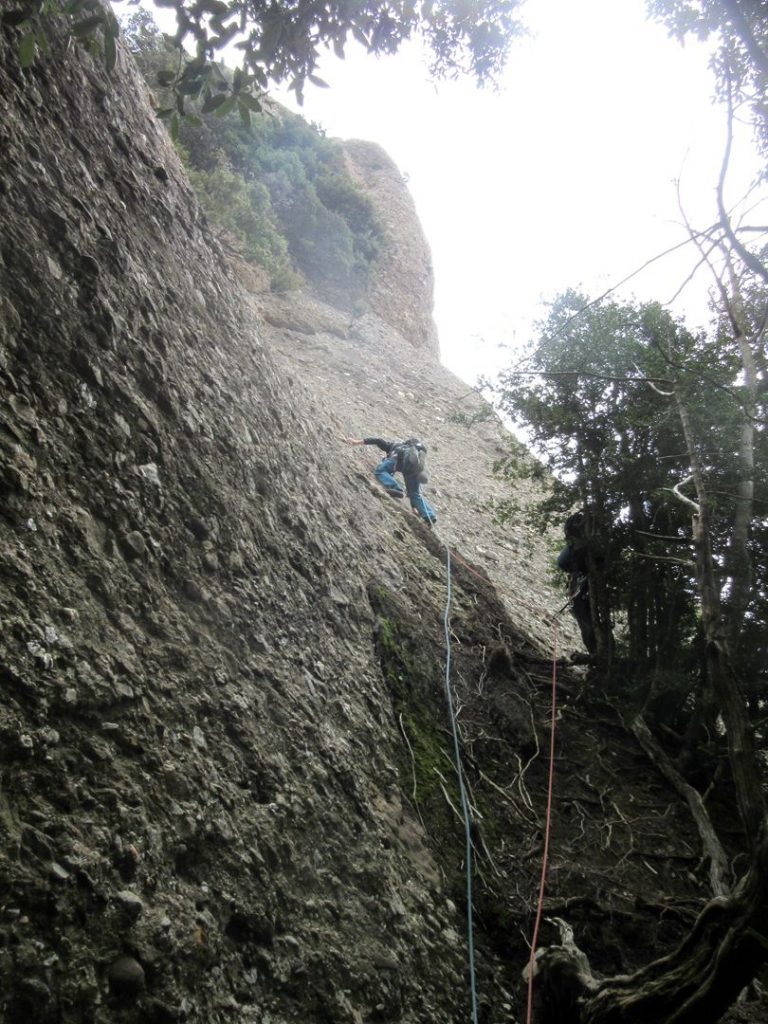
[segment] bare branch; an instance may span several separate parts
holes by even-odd
[[[653,378],[645,376],[637,365],[638,364],[633,364],[642,381],[648,384],[652,390],[661,396],[668,397],[674,396],[674,390],[670,392],[663,391],[655,385],[654,381],[661,379],[659,378]],[[668,381],[664,381],[670,385],[674,382]]]
[[[698,829],[705,855],[709,861],[710,871],[710,885],[714,896],[722,896],[728,894],[729,888],[726,880],[728,873],[728,861],[700,794],[686,782],[674,766],[666,753],[652,735],[644,719],[638,715],[630,724],[630,728],[640,744],[661,773],[687,803]]]
[[[522,371],[514,370],[506,371],[506,376],[510,377],[529,376],[535,376],[547,378],[576,377],[582,377],[592,380],[600,380],[610,382],[620,382],[635,383],[657,381],[671,386],[675,383],[667,378],[655,377],[646,377],[642,375],[640,379],[629,376],[622,376],[604,375],[575,369],[567,371]]]
[[[661,562],[669,562],[681,565],[692,570],[696,570],[696,564],[693,560],[678,558],[671,556],[663,556],[644,553],[641,552],[631,551],[632,556],[636,558],[643,558],[649,560]]]
[[[694,478],[691,474],[672,488],[665,488],[665,490],[670,490],[680,502],[694,511],[697,516],[701,511],[699,504],[681,493],[679,488],[689,483],[693,482]]]
[[[730,73],[730,69],[726,69],[728,89],[727,88],[728,111],[726,146],[720,172],[717,189],[717,201],[720,218],[720,225],[727,236],[733,248],[738,254],[746,266],[765,282],[768,283],[768,268],[751,252],[743,244],[737,237],[733,229],[730,218],[725,208],[724,197],[724,186],[730,159],[733,137],[733,102]],[[736,4],[730,3],[729,8],[735,8]]]
[[[664,535],[642,530],[635,528],[632,532],[645,536],[669,542],[685,545],[690,545],[694,542],[692,539],[678,536]]]

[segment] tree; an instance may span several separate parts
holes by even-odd
[[[245,122],[260,106],[258,97],[271,83],[288,82],[300,101],[306,81],[325,86],[315,73],[322,52],[330,48],[341,59],[351,36],[371,54],[392,54],[413,36],[423,38],[431,55],[431,72],[436,78],[471,73],[480,84],[494,81],[505,64],[511,39],[522,31],[515,15],[522,0],[432,0],[419,5],[407,0],[191,0],[156,0],[158,6],[175,11],[177,29],[172,43],[185,57],[178,67],[161,72],[159,84],[173,89],[174,103],[169,116],[183,114],[188,97],[201,97],[204,111],[237,109]],[[46,43],[45,23],[55,14],[63,16],[74,39],[95,47],[100,39],[107,65],[113,66],[118,25],[111,8],[102,6],[100,0],[74,0],[52,4],[47,0],[18,0],[18,5],[1,16],[4,23],[19,26],[21,66],[28,66]],[[231,77],[223,75],[215,61],[226,46],[242,52],[242,63]]]
[[[573,291],[555,300],[526,359],[503,376],[496,389],[502,409],[527,426],[539,453],[560,476],[542,510],[547,515],[587,500],[607,527],[605,586],[609,611],[626,613],[627,648],[642,656],[651,675],[661,666],[672,676],[685,716],[699,727],[708,718],[715,744],[725,744],[749,862],[742,876],[731,886],[719,840],[696,789],[684,781],[659,742],[623,700],[620,706],[629,726],[666,775],[689,800],[701,831],[705,856],[718,860],[711,873],[715,898],[704,906],[692,931],[677,949],[633,974],[617,978],[595,978],[567,923],[561,922],[562,944],[542,951],[537,960],[542,1024],[566,1021],[573,1024],[699,1024],[716,1021],[768,957],[759,924],[768,910],[768,834],[760,763],[740,677],[754,662],[733,656],[745,634],[761,622],[765,644],[765,594],[752,586],[751,554],[754,529],[765,527],[751,500],[753,480],[765,478],[765,377],[749,369],[762,335],[749,326],[764,322],[767,291],[735,264],[714,331],[694,336],[656,304],[592,304]],[[681,649],[654,664],[647,654],[663,651],[675,596],[689,613],[676,618],[675,642]],[[604,678],[623,678],[619,665],[603,664]],[[660,733],[664,748],[670,749],[669,732]],[[685,746],[672,743],[671,749],[683,755]],[[755,703],[764,708],[765,690]],[[648,613],[655,603],[662,614]]]
[[[681,656],[693,634],[690,584],[681,566],[687,555],[683,518],[662,490],[670,472],[683,469],[684,447],[680,427],[668,401],[640,383],[636,366],[655,359],[658,373],[667,381],[667,368],[643,334],[642,322],[662,315],[655,305],[640,307],[612,302],[592,306],[584,295],[571,290],[552,302],[548,318],[538,326],[538,339],[509,372],[502,375],[493,392],[501,409],[527,430],[534,448],[554,475],[552,494],[537,511],[544,522],[577,506],[588,509],[594,553],[590,570],[590,593],[601,667],[607,673],[612,655],[611,622],[618,614],[627,621],[618,646],[638,681],[661,680]]]
[[[682,40],[689,34],[695,34],[700,40],[715,36],[719,43],[712,61],[719,93],[723,96],[732,90],[737,103],[743,102],[752,109],[757,137],[764,153],[768,154],[768,110],[763,102],[768,84],[768,22],[762,0],[648,0],[647,5],[650,14],[667,26],[671,34]]]

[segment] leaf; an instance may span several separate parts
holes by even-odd
[[[251,127],[251,117],[249,109],[243,104],[239,102],[238,107],[241,120],[243,124],[247,127]]]
[[[169,129],[171,138],[174,142],[178,140],[179,132],[179,118],[177,113],[174,113],[171,119]]]
[[[277,49],[283,32],[283,28],[279,18],[274,18],[262,27],[262,33],[259,45],[259,51],[265,60],[271,57]]]
[[[323,88],[329,88],[329,85],[322,79],[315,75],[311,74],[307,76],[309,81],[316,86]]]
[[[199,93],[203,85],[203,79],[198,78],[180,82],[177,87],[177,92],[181,95],[195,96]]]
[[[201,71],[205,68],[207,59],[203,52],[187,62],[184,71],[182,78],[188,75],[193,75]]]
[[[201,111],[204,115],[216,111],[228,98],[225,94],[221,93],[220,94],[214,95],[206,99],[202,106]]]
[[[29,11],[25,9],[19,9],[4,13],[0,19],[6,25],[13,26],[11,27],[22,25],[29,17]]]
[[[220,34],[212,37],[209,41],[214,50],[221,50],[239,33],[239,26],[235,24],[228,27],[224,27],[220,30]]]
[[[237,101],[236,97],[231,96],[226,99],[224,103],[219,106],[215,112],[216,116],[223,117],[230,113],[234,108]]]
[[[105,27],[104,34],[104,55],[105,65],[107,72],[111,72],[115,68],[117,54],[116,45],[116,36],[111,27]]]
[[[203,10],[217,17],[225,16],[230,10],[229,5],[221,0],[199,0],[198,6]]]
[[[109,29],[113,34],[115,38],[119,38],[121,32],[120,23],[110,7],[106,12],[106,23]]]
[[[92,35],[96,28],[104,23],[102,15],[95,15],[74,24],[72,28],[73,35],[78,39],[83,40]]]
[[[19,63],[22,68],[29,68],[34,62],[37,50],[36,34],[33,32],[28,32],[22,39],[18,48],[18,55]]]
[[[240,93],[239,100],[240,104],[247,106],[249,110],[257,113],[262,111],[262,105],[258,98],[248,93]]]

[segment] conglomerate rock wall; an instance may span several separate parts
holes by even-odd
[[[288,1018],[292,998],[303,1008],[298,1019],[352,1019],[357,1004],[397,1016],[407,996],[415,1017],[451,1018],[464,994],[445,980],[462,963],[459,949],[449,945],[436,963],[432,988],[402,975],[402,964],[426,955],[419,939],[457,927],[456,915],[439,896],[439,877],[396,787],[390,709],[370,638],[373,618],[365,587],[377,524],[364,536],[353,514],[358,484],[327,465],[328,430],[312,420],[288,381],[281,381],[210,237],[168,139],[147,108],[142,84],[124,57],[110,82],[87,55],[55,47],[51,58],[24,74],[6,35],[0,61],[0,275],[2,411],[0,480],[1,666],[0,929],[0,1017],[5,1020],[111,1020],[121,998],[138,1020],[203,1020],[268,1019],[271,985],[280,988],[279,1011]],[[398,553],[380,542],[375,571],[383,586],[403,579]]]
[[[460,385],[422,353],[418,364],[402,354],[414,347],[372,310],[351,321],[305,297],[246,296],[209,233],[168,139],[152,115],[141,82],[124,53],[110,79],[88,55],[54,41],[50,56],[22,72],[13,28],[0,33],[0,1005],[2,1021],[77,1022],[455,1022],[468,1019],[462,834],[442,689],[445,570],[442,541],[374,487],[360,451],[342,447],[340,432],[402,432],[421,412],[429,431],[440,531],[464,557],[454,565],[451,617],[455,697],[470,773],[478,868],[476,906],[482,1021],[515,1021],[541,843],[549,634],[534,609],[560,603],[544,584],[531,538],[502,536],[482,511],[487,464],[500,441],[497,426],[469,435],[449,416]],[[651,943],[668,940],[677,920],[636,909],[631,892],[643,890],[656,908],[669,890],[697,889],[678,862],[698,859],[690,827],[651,772],[637,782],[639,751],[616,744],[617,723],[587,728],[583,708],[565,709],[559,732],[570,759],[550,884],[551,910],[572,916],[565,895],[607,892],[598,925],[583,924],[606,969],[627,968],[650,953],[636,915],[649,914]],[[630,830],[620,784],[645,808]]]

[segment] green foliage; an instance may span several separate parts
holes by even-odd
[[[588,508],[605,569],[599,575],[614,622],[620,623],[619,653],[624,655],[627,680],[644,684],[648,713],[684,732],[703,670],[697,583],[691,542],[690,513],[671,493],[690,473],[689,453],[678,415],[678,400],[688,409],[695,451],[712,498],[711,533],[724,607],[728,608],[730,583],[728,555],[741,472],[737,457],[748,401],[740,374],[741,356],[737,338],[725,318],[713,335],[693,335],[655,304],[590,303],[587,297],[571,290],[554,300],[533,344],[495,385],[495,398],[501,410],[526,429],[544,467],[554,475],[550,493],[538,503],[530,518],[542,526],[564,517],[575,505]],[[768,633],[768,583],[759,551],[766,539],[768,453],[761,421],[756,420],[754,476],[759,504],[751,525],[750,542],[755,575],[749,605],[734,654],[755,710],[765,692],[765,664]],[[746,294],[745,323],[758,326],[765,311],[766,292],[754,286]],[[531,465],[513,455],[499,467],[510,480],[533,473]]]
[[[98,0],[65,0],[61,3],[54,0],[19,0],[18,4],[0,15],[2,25],[15,27],[20,34],[17,52],[20,66],[26,70],[34,63],[40,53],[48,52],[47,30],[50,21],[55,18],[65,25],[68,33],[74,41],[93,54],[101,56],[108,71],[112,70],[116,61],[116,42],[119,35],[119,25],[110,5],[104,5]]]
[[[667,26],[669,32],[683,43],[687,35],[693,35],[702,40],[714,38],[717,44],[711,61],[715,74],[719,93],[723,96],[730,94],[736,106],[744,100],[752,109],[757,136],[764,153],[768,154],[768,110],[765,104],[765,83],[768,78],[768,21],[763,3],[758,0],[746,3],[741,0],[646,0],[649,14]]]
[[[370,269],[379,251],[382,232],[371,203],[349,178],[340,147],[302,119],[272,104],[267,112],[250,107],[247,120],[236,111],[230,95],[224,90],[205,100],[191,101],[186,118],[178,119],[168,84],[173,76],[172,63],[177,60],[174,48],[144,11],[124,22],[125,38],[148,82],[159,81],[158,98],[164,112],[171,117],[171,127],[199,198],[215,228],[237,240],[243,256],[267,269],[274,288],[282,289],[296,284],[298,270],[325,298],[350,308],[365,294]],[[227,84],[237,73],[216,65],[220,81]]]
[[[293,283],[296,277],[291,273],[287,241],[276,229],[271,215],[269,193],[263,185],[255,181],[248,183],[239,175],[232,171],[223,151],[210,171],[200,171],[190,167],[188,171],[190,181],[206,213],[217,228],[238,241],[240,254],[247,260],[259,265],[269,273],[273,288],[279,291]]]
[[[262,209],[262,215],[284,239],[292,263],[325,298],[347,307],[365,294],[370,269],[379,251],[382,232],[370,201],[357,189],[346,171],[340,147],[298,117],[283,110],[254,114],[249,127],[233,116],[206,118],[197,123],[182,122],[179,133],[192,169],[202,173],[221,172],[223,160],[248,188],[257,181],[269,196]]]
[[[175,83],[188,89],[187,95],[208,97],[210,60],[227,45],[234,44],[242,53],[241,79],[233,82],[232,95],[266,89],[270,82],[287,82],[300,99],[306,81],[325,86],[315,73],[320,53],[330,47],[342,59],[350,36],[373,54],[395,53],[406,40],[418,35],[425,40],[432,54],[432,73],[438,76],[469,72],[482,82],[495,78],[504,64],[511,38],[520,31],[515,14],[521,0],[442,0],[418,6],[407,0],[370,0],[364,3],[341,0],[287,0],[281,4],[255,5],[248,0],[157,0],[160,5],[176,11],[177,31],[173,41],[179,46],[192,40],[198,62],[190,72]]]
[[[485,422],[493,416],[493,408],[489,405],[484,403],[477,406],[468,413],[458,408],[452,412],[449,417],[449,421],[466,427],[470,429],[478,423]]]
[[[199,102],[208,112],[221,107],[223,113],[236,112],[246,126],[261,107],[260,98],[271,83],[288,82],[301,103],[305,82],[326,86],[315,72],[320,54],[330,48],[342,59],[350,36],[372,54],[394,54],[405,41],[420,35],[432,54],[431,71],[436,77],[470,73],[481,83],[495,80],[504,65],[511,39],[521,31],[515,15],[522,0],[440,0],[417,6],[409,0],[286,0],[280,3],[254,3],[250,0],[156,0],[157,6],[175,11],[177,29],[171,41],[181,56],[174,69],[164,69],[162,85],[171,90],[173,131],[191,99]],[[47,25],[60,13],[70,35],[90,48],[100,45],[108,69],[114,65],[118,27],[110,6],[102,7],[99,0],[18,0],[18,6],[3,15],[4,23],[21,27],[20,59],[27,67],[45,43]],[[221,78],[215,58],[226,46],[240,50],[243,61],[231,77]]]
[[[536,476],[547,470],[553,475],[550,491],[533,509],[528,518],[542,529],[577,506],[590,509],[594,542],[606,567],[601,584],[606,605],[628,624],[623,645],[636,670],[648,674],[674,660],[693,632],[691,581],[678,564],[642,557],[648,553],[668,554],[643,536],[646,532],[685,539],[686,518],[665,490],[684,476],[685,447],[671,402],[643,380],[639,367],[658,380],[657,387],[668,386],[668,369],[648,334],[654,324],[665,320],[657,306],[637,307],[612,303],[591,306],[587,297],[571,290],[552,302],[547,320],[538,325],[538,337],[514,367],[500,377],[494,394],[501,409],[528,432],[540,463],[512,457],[502,461],[498,470],[509,478]]]

